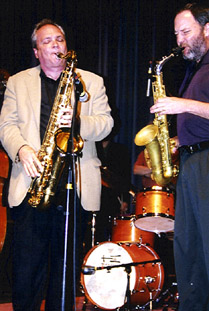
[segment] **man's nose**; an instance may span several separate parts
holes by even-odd
[[[52,45],[53,47],[56,46],[54,47],[59,46],[59,44],[57,40],[55,38],[52,42]]]
[[[184,44],[184,39],[183,35],[179,34],[176,36],[176,39],[178,46],[182,46],[183,42]]]

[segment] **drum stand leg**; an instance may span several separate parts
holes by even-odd
[[[130,305],[131,307],[130,300],[131,295],[130,286],[130,280],[131,266],[127,265],[125,268],[125,270],[127,274],[127,283],[126,294],[125,299],[126,297],[126,302],[123,309],[125,311],[131,311]]]
[[[153,302],[152,292],[150,290],[150,302],[149,300],[150,309],[148,310],[152,311],[153,310],[152,307],[152,300]]]
[[[85,296],[83,303],[83,305],[82,310],[85,311],[86,309],[86,307],[88,300]]]

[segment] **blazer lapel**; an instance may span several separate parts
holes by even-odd
[[[38,131],[40,127],[40,122],[41,96],[41,87],[40,70],[40,66],[39,66],[31,69],[28,73],[28,79],[27,83],[28,87],[28,93],[29,99],[31,103],[31,106],[34,112],[35,120],[37,125]]]

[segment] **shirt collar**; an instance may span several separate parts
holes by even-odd
[[[43,79],[48,82],[51,83],[58,84],[60,80],[61,75],[60,73],[60,77],[56,80],[50,79],[52,78],[47,77],[43,70],[41,68],[40,75],[41,79]]]

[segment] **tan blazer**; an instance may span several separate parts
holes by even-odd
[[[25,144],[29,145],[38,151],[40,147],[40,123],[41,91],[40,66],[21,71],[15,75],[10,77],[7,84],[7,88],[5,92],[5,97],[0,118],[0,138],[3,146],[7,152],[13,163],[10,182],[8,200],[11,207],[19,205],[25,197],[32,179],[25,174],[22,164],[17,161],[17,154],[20,147]],[[113,125],[113,120],[110,114],[110,108],[107,101],[103,79],[97,75],[87,71],[77,69],[76,72],[80,74],[90,95],[90,99],[86,102],[79,104],[81,124],[80,134],[84,141],[83,155],[80,161],[81,180],[78,184],[78,193],[80,193],[82,206],[85,210],[94,211],[99,210],[100,206],[101,187],[100,162],[97,156],[95,142],[101,140],[109,134]]]

